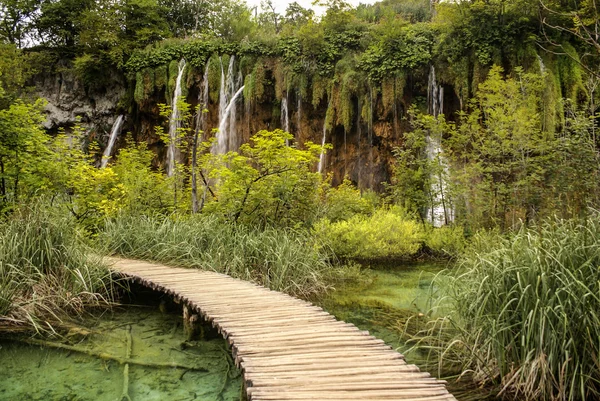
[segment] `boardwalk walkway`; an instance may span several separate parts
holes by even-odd
[[[133,260],[113,259],[112,269],[150,288],[170,294],[178,300],[186,303],[214,325],[230,343],[236,362],[243,372],[248,399],[252,401],[283,400],[312,400],[323,401],[368,400],[438,401],[455,399],[446,389],[443,381],[437,380],[413,365],[407,364],[401,355],[379,340],[350,324],[339,321],[322,309],[302,300],[218,273],[171,267]]]

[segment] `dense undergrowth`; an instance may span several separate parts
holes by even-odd
[[[135,258],[154,260],[186,267],[199,268],[217,271],[242,279],[252,281],[272,289],[303,297],[309,297],[323,292],[329,287],[325,277],[330,273],[332,253],[320,246],[304,231],[269,228],[260,229],[229,223],[215,216],[199,216],[188,217],[164,217],[124,216],[107,221],[105,229],[98,240],[108,252]]]
[[[24,207],[5,220],[0,227],[0,330],[17,331],[33,329],[38,332],[52,333],[60,325],[67,315],[73,316],[84,312],[85,307],[109,305],[113,301],[114,283],[108,270],[99,257],[94,256],[79,234],[79,230],[72,219],[54,210],[35,205],[30,207]]]
[[[600,351],[600,269],[600,223],[596,214],[582,221],[551,220],[531,229],[523,229],[510,236],[486,233],[476,235],[469,249],[462,257],[457,267],[458,271],[448,288],[453,307],[450,315],[430,322],[427,330],[414,337],[417,347],[431,350],[430,361],[444,370],[452,369],[467,375],[481,385],[496,387],[500,393],[509,398],[533,400],[584,400],[597,399],[600,394],[600,376],[598,366]]]

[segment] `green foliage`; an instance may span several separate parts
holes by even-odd
[[[306,151],[285,144],[294,137],[278,129],[272,132],[260,131],[252,137],[250,142],[241,146],[239,152],[230,152],[224,155],[206,155],[204,162],[205,169],[216,182],[215,188],[216,200],[205,205],[205,210],[210,213],[216,213],[231,221],[260,226],[295,226],[311,220],[316,208],[320,175],[312,171],[322,147],[305,142]]]
[[[359,65],[373,81],[380,81],[385,78],[407,69],[414,69],[426,65],[431,61],[434,38],[432,28],[427,24],[406,25],[400,20],[395,19],[379,27],[382,33],[379,41],[370,46],[363,55]]]
[[[64,319],[72,318],[89,306],[106,305],[112,300],[112,282],[109,271],[101,263],[98,257],[90,255],[89,250],[85,245],[73,219],[67,216],[58,208],[45,208],[39,204],[34,204],[29,207],[24,207],[3,221],[0,227],[0,328],[14,330],[16,329],[55,333],[53,326],[60,326]]]
[[[357,214],[364,215],[369,215],[373,213],[377,205],[375,199],[362,196],[360,191],[346,178],[342,184],[334,188],[327,185],[322,196],[322,208],[321,215],[333,223],[335,223],[341,220],[347,220]]]
[[[315,224],[315,234],[323,243],[332,248],[336,255],[349,258],[370,259],[376,259],[391,258],[395,259],[411,257],[417,253],[421,247],[423,236],[422,228],[419,223],[407,217],[406,213],[399,208],[379,209],[372,216],[356,215],[347,220],[340,221],[333,223],[326,219],[322,220]]]
[[[137,144],[131,143],[126,147],[119,150],[117,162],[112,166],[112,170],[118,179],[123,191],[119,199],[119,210],[132,214],[168,213],[172,211],[173,191],[170,184],[164,175],[151,169],[151,164],[154,154],[146,148],[146,144]]]
[[[24,201],[31,199],[38,191],[43,191],[48,184],[49,177],[44,174],[44,162],[48,160],[49,152],[45,145],[49,138],[42,129],[41,125],[44,120],[43,108],[46,104],[44,100],[39,100],[34,103],[25,103],[21,101],[16,102],[6,109],[0,110],[0,210],[4,210]]]
[[[461,261],[461,272],[450,285],[457,315],[450,318],[459,329],[449,343],[445,353],[449,355],[454,351],[460,356],[463,368],[475,372],[474,378],[481,383],[496,383],[503,387],[503,393],[530,400],[587,400],[597,398],[600,394],[597,360],[600,351],[597,339],[600,338],[600,307],[599,290],[600,227],[598,216],[594,215],[582,221],[550,221],[530,230],[524,229],[507,238],[496,236],[475,236],[473,246]]]
[[[424,243],[424,247],[430,252],[437,256],[453,258],[463,254],[466,243],[464,229],[459,226],[444,226],[439,228],[429,227],[425,230]]]
[[[132,215],[109,221],[106,225],[106,230],[100,240],[109,251],[135,258],[155,260],[176,265],[213,270],[297,296],[308,297],[324,292],[327,288],[323,277],[329,267],[328,260],[330,255],[318,246],[312,237],[297,231],[268,228],[264,230],[226,222],[216,216],[195,215],[189,218],[163,218],[143,217]]]

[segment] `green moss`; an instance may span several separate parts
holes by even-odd
[[[154,70],[155,88],[160,91],[161,90],[167,87],[168,79],[168,70],[167,65],[163,65],[156,67]]]
[[[564,43],[563,48],[567,55],[558,56],[558,70],[560,78],[562,91],[562,96],[571,100],[576,103],[582,99],[587,99],[588,95],[583,82],[585,73],[579,62],[579,56],[574,48],[569,43]]]
[[[220,86],[221,74],[221,64],[218,56],[214,55],[208,60],[209,66],[208,71],[209,93],[210,100],[214,103],[218,103],[219,99]]]
[[[312,77],[312,104],[314,108],[317,108],[326,94],[330,85],[330,80],[317,74]]]

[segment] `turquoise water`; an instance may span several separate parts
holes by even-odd
[[[444,306],[442,285],[446,276],[444,271],[448,266],[443,264],[421,263],[365,266],[360,276],[365,279],[360,282],[340,283],[336,286],[336,290],[322,301],[322,306],[329,312],[335,315],[338,319],[353,323],[363,330],[368,330],[375,336],[382,339],[402,352],[407,351],[405,331],[414,332],[418,323],[423,322],[430,317],[442,314]]]
[[[130,365],[127,393],[132,401],[147,400],[204,400],[232,401],[241,399],[242,377],[233,364],[226,342],[217,335],[210,339],[185,343],[180,307],[170,305],[171,313],[164,313],[165,303],[159,307],[158,299],[145,299],[140,302],[151,306],[124,306],[78,322],[60,342],[83,352],[30,345],[18,341],[0,340],[0,400],[54,400],[67,401],[84,400],[113,401],[122,399],[124,378],[124,365],[114,360],[86,354],[104,353],[123,359],[127,352],[127,332],[131,326],[132,358],[148,366]],[[355,324],[404,352],[406,347],[403,331],[407,321],[425,319],[431,308],[432,280],[446,266],[434,264],[413,264],[396,266],[374,266],[361,272],[362,282],[339,283],[335,291],[321,302],[324,308],[341,319]],[[166,362],[180,366],[176,368],[155,367],[151,365]]]
[[[242,380],[239,372],[232,363],[226,342],[220,338],[185,343],[181,316],[174,313],[161,313],[158,307],[142,307],[126,306],[81,322],[79,327],[72,329],[63,342],[80,350],[93,353],[104,353],[119,357],[125,357],[127,348],[127,331],[131,326],[132,350],[131,358],[148,365],[144,366],[130,364],[128,394],[132,401],[170,400],[208,400],[231,401],[240,400]],[[0,400],[39,400],[82,401],[87,400],[110,401],[121,400],[124,380],[124,366],[118,362],[78,352],[26,344],[15,341],[0,340]],[[154,367],[152,363],[165,363],[182,366],[180,368],[164,367]]]

